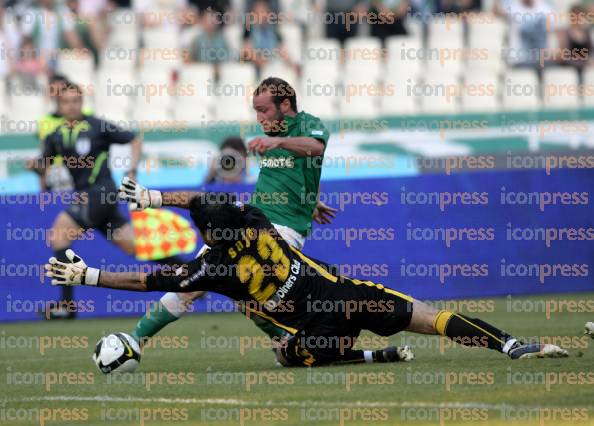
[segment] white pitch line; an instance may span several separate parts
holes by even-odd
[[[67,356],[53,356],[47,355],[49,356],[45,356],[30,358],[16,359],[4,360],[0,360],[0,364],[28,363],[26,362],[35,363],[44,361],[57,360],[61,361],[66,360],[70,360],[81,359],[81,357],[77,355]],[[89,355],[88,359],[91,360],[91,355]]]
[[[378,402],[361,401],[343,402],[313,401],[258,401],[222,398],[207,398],[203,399],[191,398],[166,398],[162,397],[148,398],[130,397],[92,396],[88,397],[80,396],[56,395],[57,396],[29,397],[14,399],[4,399],[3,402],[41,402],[45,401],[76,402],[110,402],[114,403],[123,402],[181,404],[186,404],[206,406],[211,405],[254,406],[281,406],[302,408],[317,407],[330,407],[334,408],[355,406],[369,408],[379,407],[402,408],[420,407],[425,408],[480,408],[493,410],[514,409],[530,409],[534,410],[548,408],[544,406],[538,406],[503,404],[493,404],[473,402],[460,403],[456,402],[432,403],[408,401],[398,402],[394,401]],[[584,406],[579,408],[594,410],[594,406]]]

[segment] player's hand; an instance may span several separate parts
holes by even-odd
[[[119,197],[120,199],[129,203],[129,209],[136,211],[143,210],[147,208],[160,208],[162,205],[162,196],[160,191],[154,190],[149,190],[132,179],[127,176],[123,178],[123,179],[119,189]]]
[[[70,249],[65,253],[70,262],[62,262],[53,257],[49,258],[49,263],[45,265],[46,275],[52,279],[51,282],[52,285],[89,285],[96,286],[99,280],[100,270],[95,268],[89,268],[84,261]]]
[[[312,217],[316,223],[321,224],[330,224],[336,216],[337,209],[331,207],[320,201],[318,201],[313,213]]]
[[[248,143],[248,151],[261,154],[265,152],[279,147],[282,142],[282,138],[272,137],[256,137]]]

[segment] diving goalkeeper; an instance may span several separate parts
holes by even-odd
[[[254,92],[253,105],[258,121],[267,136],[253,139],[247,148],[261,156],[260,171],[251,202],[264,211],[282,237],[293,247],[302,249],[305,243],[305,237],[311,228],[312,218],[321,224],[330,223],[336,211],[317,200],[323,158],[329,132],[318,118],[298,110],[295,90],[285,81],[279,78],[269,77],[262,81]],[[194,301],[203,295],[202,290],[188,293],[168,292],[138,322],[132,334],[141,344],[170,323],[180,318]],[[150,190],[151,198],[147,190],[131,181],[126,181],[130,189],[138,194],[138,199],[127,198],[131,203],[140,209],[166,206],[187,207],[189,200],[185,193],[162,193]],[[257,315],[253,321],[273,339],[283,338],[285,332]],[[146,194],[147,198],[139,198]]]
[[[353,346],[361,330],[368,330],[382,336],[389,336],[404,330],[427,334],[440,334],[468,346],[484,347],[503,353],[513,359],[568,356],[567,351],[555,345],[535,343],[525,344],[509,334],[481,320],[444,310],[439,311],[411,297],[369,281],[362,281],[332,274],[328,265],[308,257],[288,244],[260,209],[255,207],[226,201],[227,197],[214,193],[196,193],[189,205],[192,218],[209,248],[197,258],[177,270],[162,269],[150,274],[139,272],[112,273],[89,267],[71,249],[68,253],[69,263],[51,258],[45,268],[54,285],[88,285],[124,290],[190,292],[200,290],[220,293],[243,303],[247,314],[263,318],[294,335],[285,344],[276,349],[279,361],[286,366],[309,366],[353,362],[376,362],[377,351],[355,350]],[[413,356],[405,352],[403,360],[408,360]],[[325,309],[311,309],[322,305]]]

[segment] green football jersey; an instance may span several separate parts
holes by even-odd
[[[289,227],[306,236],[311,228],[312,215],[316,205],[323,159],[323,155],[314,157],[301,157],[285,149],[278,148],[265,152],[259,159],[260,171],[255,190],[252,196],[252,204],[262,210],[272,223]],[[286,130],[277,136],[282,137],[309,137],[317,139],[326,146],[330,134],[319,118],[301,111],[294,117],[286,117]]]

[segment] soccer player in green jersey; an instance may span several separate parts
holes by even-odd
[[[317,200],[324,152],[330,134],[319,118],[298,110],[295,90],[284,79],[269,77],[262,81],[253,93],[253,108],[266,136],[253,139],[247,147],[260,156],[260,172],[251,203],[262,210],[285,240],[295,248],[302,249],[311,226],[312,218],[321,224],[330,223],[336,211]],[[184,314],[195,300],[204,295],[203,291],[183,293],[168,292],[140,319],[132,335],[141,343]],[[174,206],[186,197],[184,193],[166,193],[161,197],[160,191],[149,191],[132,181],[139,198],[135,204],[139,208],[156,207],[167,205]],[[286,334],[282,329],[258,317],[253,317],[255,323],[272,338],[280,338]],[[200,250],[199,254],[206,250],[206,246]]]

